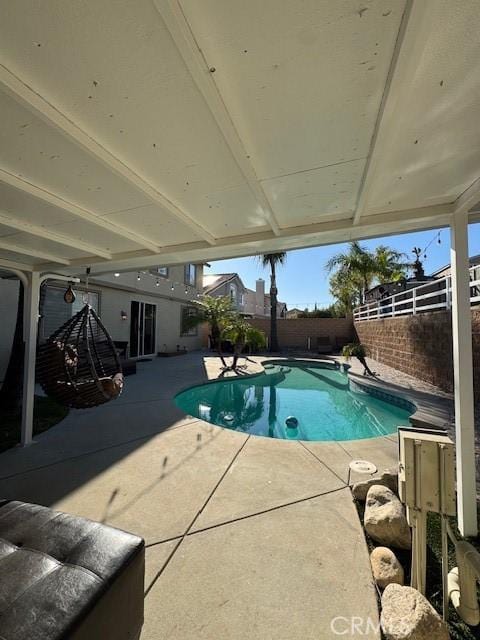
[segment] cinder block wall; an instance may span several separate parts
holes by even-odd
[[[437,386],[448,392],[453,392],[453,368],[451,314],[447,310],[416,315],[355,323],[355,328],[359,341],[368,347],[371,357],[378,361]],[[476,399],[480,401],[480,308],[474,308],[472,312],[472,340]]]
[[[354,337],[353,321],[349,318],[296,318],[294,319],[277,319],[277,325],[278,337],[280,348],[292,348],[307,349],[308,338],[312,338],[312,351],[316,342],[316,338],[328,336],[334,346],[336,337],[346,341],[352,341]],[[248,321],[255,327],[264,331],[270,338],[270,318],[253,318]]]

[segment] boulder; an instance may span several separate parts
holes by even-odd
[[[397,496],[387,487],[380,485],[374,485],[370,487],[367,495],[364,516],[364,526],[366,531],[371,538],[383,545],[403,549],[411,549],[411,532],[407,522],[403,506]]]
[[[386,547],[377,547],[371,553],[370,558],[373,576],[378,586],[383,589],[390,584],[395,583],[400,585],[404,585],[404,571],[402,566],[393,551]]]
[[[353,497],[360,502],[365,502],[368,491],[372,485],[382,485],[387,487],[397,494],[398,492],[398,471],[386,470],[379,476],[377,476],[364,481],[359,482],[353,485],[352,490]]]
[[[390,584],[384,590],[381,601],[382,608],[381,617],[381,627],[386,640],[449,640],[450,636],[445,622],[422,594],[413,588],[396,584]]]

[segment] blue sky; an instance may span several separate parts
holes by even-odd
[[[345,243],[327,246],[290,251],[285,265],[278,270],[277,281],[279,299],[287,303],[289,308],[297,307],[302,309],[308,306],[312,309],[315,303],[320,307],[328,305],[333,301],[329,293],[328,275],[324,267],[330,257],[346,248]],[[360,244],[372,249],[381,244],[385,244],[409,255],[409,259],[413,258],[411,251],[414,246],[420,246],[423,250],[434,238],[434,241],[427,250],[427,258],[424,262],[424,267],[427,274],[449,263],[450,237],[449,228],[441,230],[441,244],[438,244],[435,237],[438,231],[429,231],[412,233],[364,241]],[[269,288],[269,272],[261,267],[256,257],[249,257],[211,262],[211,268],[205,267],[205,273],[226,273],[237,272],[247,287],[254,288],[256,279],[262,276],[266,281],[266,288]],[[480,254],[480,223],[469,226],[469,255]]]

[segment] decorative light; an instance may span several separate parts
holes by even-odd
[[[140,272],[138,272],[137,275],[137,281],[140,281],[141,277]]]
[[[64,299],[65,303],[69,304],[73,304],[76,298],[76,296],[70,284],[69,285],[66,291],[65,290]]]
[[[437,243],[440,245],[441,245],[441,241],[440,232],[438,235]]]
[[[121,320],[123,321],[127,320],[127,314],[123,309],[121,312]]]
[[[188,289],[189,288],[185,287],[185,294],[188,295]]]
[[[170,288],[171,288],[171,291],[174,291],[174,285],[173,282]]]
[[[118,273],[114,273],[114,277],[118,278],[120,275],[120,273],[116,272]]]
[[[156,279],[156,283],[155,283],[158,288],[160,286],[160,282],[158,278]]]

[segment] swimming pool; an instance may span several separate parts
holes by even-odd
[[[223,427],[256,435],[275,438],[314,441],[340,441],[371,438],[395,433],[398,425],[409,425],[409,417],[415,410],[396,406],[386,400],[368,394],[349,384],[347,373],[340,369],[323,366],[319,363],[283,361],[275,364],[265,363],[265,373],[253,376],[230,378],[190,388],[178,394],[175,398],[176,405],[188,414]]]

